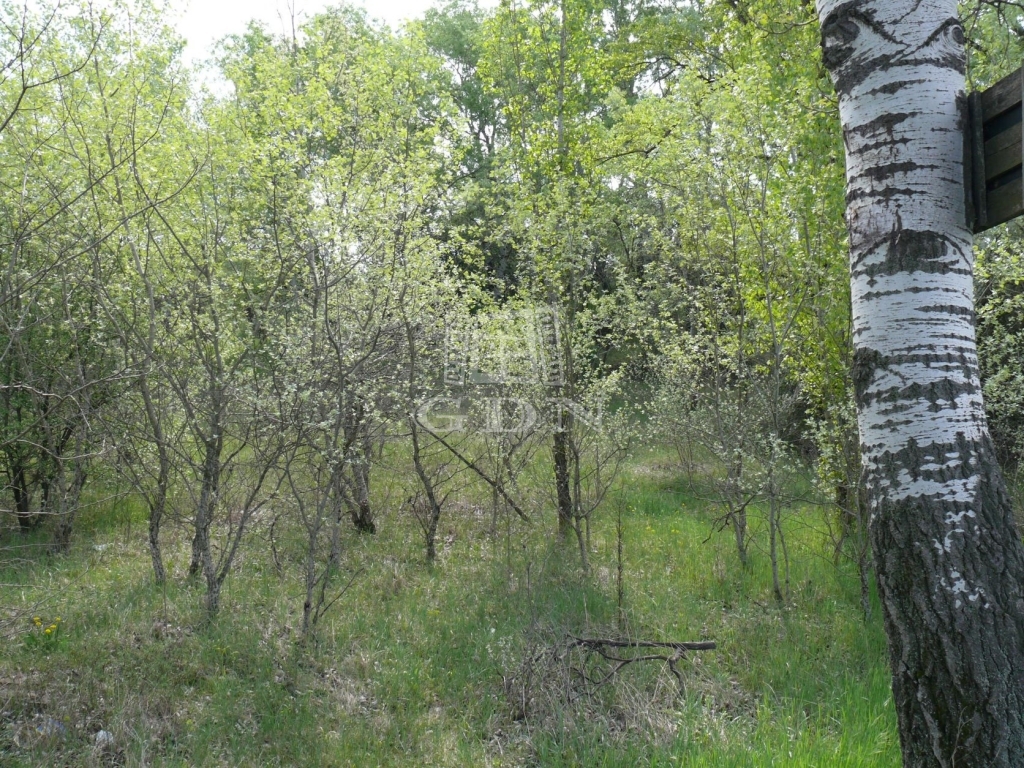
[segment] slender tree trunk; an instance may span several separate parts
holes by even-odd
[[[559,541],[565,543],[574,529],[574,507],[570,484],[569,451],[569,436],[568,432],[571,428],[571,414],[559,413],[556,422],[560,427],[553,433],[553,458],[556,489]],[[559,41],[558,80],[556,86],[557,114],[556,120],[558,153],[561,173],[569,173],[569,159],[565,137],[564,123],[567,44],[567,14],[564,0],[559,1]],[[572,365],[567,354],[565,372],[567,383],[572,381]],[[562,395],[568,394],[561,388],[558,393]],[[571,343],[566,339],[565,344]]]
[[[745,535],[747,522],[746,515],[746,508],[743,504],[731,517],[731,523],[733,530],[739,559],[741,566],[746,567],[749,563],[749,559],[747,549],[747,544]]]
[[[157,584],[162,584],[167,581],[167,570],[164,566],[164,557],[160,547],[160,525],[164,518],[164,513],[167,508],[167,490],[170,468],[161,456],[160,467],[160,474],[157,480],[157,485],[152,503],[150,505],[150,557],[153,561],[153,577]]]
[[[57,520],[54,528],[51,549],[56,554],[66,554],[70,551],[74,522],[79,506],[81,493],[86,481],[87,472],[84,458],[76,458],[73,462],[73,469],[71,483],[67,483],[66,473],[62,469],[56,479],[58,496],[57,503]]]
[[[26,468],[20,457],[15,457],[11,462],[12,468],[11,473],[12,477],[11,482],[15,505],[15,510],[20,529],[24,532],[33,529],[38,522],[38,517],[31,514],[31,491],[28,484]]]
[[[210,534],[216,509],[220,477],[220,441],[215,439],[207,443],[201,497],[196,516],[192,556],[189,573],[191,575],[201,569],[207,588],[205,600],[208,620],[212,620],[219,610],[220,590],[221,584],[213,558]]]
[[[441,513],[441,502],[438,498],[435,483],[430,477],[423,462],[423,456],[419,439],[419,426],[415,412],[418,371],[417,367],[418,361],[417,342],[412,324],[406,318],[405,323],[409,369],[408,391],[410,407],[409,422],[412,447],[412,457],[415,471],[423,489],[427,504],[429,505],[427,519],[419,519],[424,530],[426,547],[426,560],[432,567],[436,560],[436,535]]]
[[[307,547],[305,567],[305,598],[303,606],[303,617],[301,634],[304,639],[308,638],[312,628],[313,606],[314,596],[317,584],[316,557],[322,518],[318,516],[309,527],[308,532]]]
[[[201,569],[205,571],[205,563],[208,559],[212,563],[209,534],[216,510],[221,471],[221,452],[222,440],[219,436],[206,440],[200,496],[194,523],[195,530],[192,543],[192,554],[188,573],[190,577],[195,576]]]
[[[358,439],[361,444],[356,454],[361,454],[353,464],[353,472],[355,484],[356,508],[353,521],[357,530],[362,533],[376,534],[376,526],[370,500],[370,482],[371,464],[373,456],[372,443],[369,433],[369,426],[362,422],[358,428],[362,436]]]
[[[1024,761],[1024,553],[984,419],[974,336],[972,236],[965,223],[963,180],[963,135],[966,117],[964,37],[954,0],[817,0],[825,60],[838,93],[847,157],[847,202],[854,325],[854,378],[862,456],[871,513],[870,529],[893,676],[893,689],[905,766],[1020,766]]]
[[[777,603],[781,605],[784,601],[784,597],[780,582],[778,548],[779,529],[778,516],[779,512],[777,500],[773,497],[769,501],[769,527],[770,561],[772,577],[773,593]]]
[[[426,519],[420,519],[424,529],[426,549],[426,561],[432,566],[436,560],[436,535],[441,513],[441,507],[434,484],[427,472],[422,459],[422,454],[419,441],[418,426],[415,415],[411,415],[409,419],[413,453],[412,455],[415,471],[424,491],[426,502],[428,506]]]
[[[336,565],[340,562],[341,554],[341,528],[343,516],[342,495],[341,489],[342,481],[340,475],[342,470],[334,467],[329,485],[333,490],[330,496],[332,512],[331,545],[328,563]]]
[[[159,539],[163,515],[165,511],[169,488],[171,464],[168,448],[165,440],[160,417],[149,384],[148,371],[140,378],[140,386],[147,417],[158,454],[158,474],[156,487],[149,498],[148,540],[156,585],[162,585],[166,580],[166,570],[163,562]]]
[[[155,584],[162,585],[166,580],[166,570],[163,562],[159,539],[160,530],[163,514],[166,508],[167,488],[168,484],[167,469],[162,459],[160,469],[157,488],[149,510],[148,533],[149,546],[154,573]]]
[[[157,316],[155,292],[151,281],[134,242],[130,246],[137,274],[142,280],[146,291],[148,314],[148,323],[145,336],[141,336],[143,360],[139,359],[136,352],[131,352],[133,361],[142,371],[138,381],[150,434],[158,455],[158,470],[157,485],[151,494],[146,494],[149,504],[148,538],[155,583],[162,586],[166,581],[166,571],[160,546],[160,531],[169,491],[171,460],[163,428],[163,414],[153,390],[151,379],[153,375],[157,328]],[[128,347],[134,350],[137,346],[126,338]],[[122,197],[118,186],[118,200]],[[122,213],[126,214],[122,202]]]
[[[558,536],[561,541],[567,541],[570,534],[573,530],[573,503],[570,485],[568,436],[564,427],[553,433],[552,453],[554,466],[558,521]]]
[[[204,556],[204,573],[206,576],[207,586],[207,590],[205,598],[205,604],[207,620],[211,622],[215,619],[219,609],[221,586],[221,581],[217,578],[211,557],[208,558]],[[208,571],[206,566],[207,559],[209,561],[210,567]]]

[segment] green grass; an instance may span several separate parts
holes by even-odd
[[[893,766],[900,762],[880,620],[863,620],[855,570],[831,563],[814,509],[791,510],[786,521],[792,564],[790,597],[782,608],[773,601],[763,533],[755,516],[751,567],[740,569],[729,532],[714,533],[711,511],[651,455],[632,465],[623,482],[625,627],[628,636],[655,640],[716,640],[719,649],[692,654],[682,665],[686,690],[683,694],[662,663],[632,664],[594,694],[567,701],[562,687],[568,673],[545,652],[571,634],[613,635],[617,633],[615,502],[593,522],[591,573],[580,573],[574,548],[562,549],[552,539],[554,520],[499,525],[494,536],[489,511],[479,515],[467,501],[442,520],[441,536],[455,535],[432,570],[423,563],[423,545],[415,522],[398,510],[383,514],[378,536],[348,535],[345,569],[364,572],[322,622],[314,645],[300,647],[301,601],[297,537],[278,542],[284,573],[279,576],[259,529],[226,584],[221,615],[212,626],[203,623],[201,586],[183,581],[189,546],[184,532],[168,532],[167,560],[173,577],[164,590],[152,586],[142,508],[123,501],[114,509],[93,508],[81,520],[72,555],[54,560],[31,548],[26,559],[3,568],[0,583],[0,593],[9,621],[8,640],[0,649],[0,764],[15,766],[88,765],[533,766]],[[34,617],[63,619],[59,640],[46,650],[26,641]],[[115,750],[99,753],[91,744],[101,727],[115,735]],[[5,531],[3,545],[30,543],[15,532]],[[54,720],[63,730],[53,736],[38,731]],[[526,691],[530,703],[521,708],[514,698]]]

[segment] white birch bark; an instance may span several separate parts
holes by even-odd
[[[972,237],[965,220],[963,167],[966,112],[964,39],[955,0],[817,0],[824,56],[838,95],[847,157],[847,206],[854,327],[854,373],[863,464],[872,508],[871,531],[894,678],[893,687],[906,766],[1024,766],[1024,555],[991,447],[984,416],[974,334]]]

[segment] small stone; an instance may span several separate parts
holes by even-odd
[[[66,737],[68,732],[66,726],[59,721],[51,717],[43,717],[39,716],[37,720],[35,727],[36,732],[42,736],[48,738],[57,738],[62,739]]]
[[[101,730],[95,734],[94,741],[96,748],[103,749],[112,746],[114,742],[114,738],[113,734],[105,730]]]

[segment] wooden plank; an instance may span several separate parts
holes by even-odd
[[[987,122],[1016,105],[1022,102],[1022,70],[1018,69],[981,93],[981,99],[983,120]]]
[[[1001,132],[991,137],[984,142],[984,146],[985,156],[987,157],[996,153],[1015,143],[1019,143],[1021,139],[1021,122],[1016,122]]]
[[[988,216],[987,227],[992,227],[1010,220],[1024,213],[1024,206],[1022,206],[1021,195],[1019,191],[1015,196],[1006,195],[995,198],[990,198],[988,202]]]
[[[990,227],[1009,220],[1024,213],[1024,178],[1019,172],[1006,179],[1006,183],[987,191],[987,218],[986,225]]]
[[[983,140],[992,140],[1015,125],[1021,123],[1022,119],[1022,113],[1021,104],[1011,106],[1011,108],[992,118],[983,121]]]
[[[985,180],[990,181],[1015,167],[1020,166],[1024,160],[1020,127],[1011,133],[1016,133],[1014,142],[1007,143],[997,151],[989,153],[988,142],[985,146]]]

